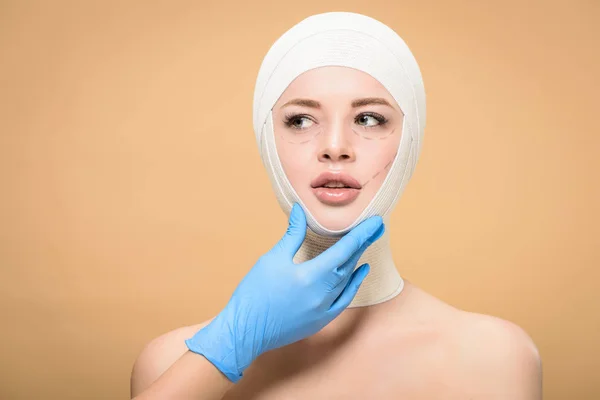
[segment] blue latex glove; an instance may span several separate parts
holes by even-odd
[[[365,249],[383,234],[385,228],[381,217],[375,216],[364,221],[345,235],[331,247],[313,259],[299,264],[293,263],[293,257],[305,239],[307,225],[304,212],[298,204],[294,204],[289,219],[289,226],[285,235],[270,251],[262,256],[237,287],[225,308],[206,326],[185,342],[191,351],[203,355],[233,382],[239,381],[245,369],[262,353],[293,343],[318,332],[341,313],[351,302],[369,271],[369,264],[364,264],[352,272]]]

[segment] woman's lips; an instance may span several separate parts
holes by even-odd
[[[337,188],[319,187],[311,188],[316,197],[323,203],[329,205],[338,205],[336,206],[346,205],[350,203],[356,199],[360,192],[360,189],[348,188]]]

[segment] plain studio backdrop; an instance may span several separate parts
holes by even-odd
[[[508,319],[526,329],[539,348],[543,362],[545,400],[600,398],[600,310],[598,290],[600,277],[599,100],[600,1],[595,0],[533,1],[386,1],[189,1],[0,1],[0,399],[129,399],[129,378],[134,359],[147,341],[171,329],[204,321],[220,311],[243,276],[284,233],[288,222],[278,205],[260,160],[252,127],[252,97],[258,68],[269,47],[284,31],[311,14],[329,11],[351,11],[367,14],[391,26],[406,41],[420,64],[426,88],[428,112],[423,151],[414,175],[391,217],[391,248],[401,275],[455,307]]]

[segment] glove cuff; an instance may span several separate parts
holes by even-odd
[[[232,383],[236,383],[242,378],[243,373],[239,371],[235,348],[231,330],[224,324],[218,316],[206,326],[201,329],[192,337],[184,341],[190,351],[203,356],[225,375]]]

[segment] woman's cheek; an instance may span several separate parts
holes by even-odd
[[[315,177],[311,177],[311,173],[313,165],[309,164],[312,158],[312,150],[306,146],[300,146],[296,144],[288,144],[288,146],[282,146],[280,158],[285,172],[288,179],[294,188],[297,190],[299,186],[304,186],[309,183]]]
[[[372,167],[367,169],[362,181],[363,184],[368,183],[369,192],[373,191],[374,192],[379,189],[386,177],[389,171],[389,167],[393,158],[394,154],[387,154],[387,152],[383,154],[379,151],[380,156],[371,158],[364,164]],[[378,154],[377,151],[371,154]]]

